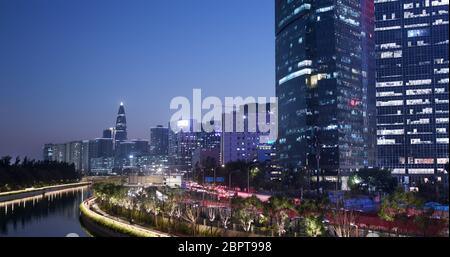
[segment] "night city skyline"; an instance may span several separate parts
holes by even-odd
[[[422,247],[428,251],[443,246],[415,245],[397,238],[449,238],[449,0],[45,0],[0,0],[0,238],[5,237],[150,237],[144,248],[110,244],[103,248],[98,240],[94,245],[105,254],[105,250],[123,250],[127,256],[135,249],[160,249],[171,256],[257,255],[292,256],[293,246],[298,245],[295,255],[302,255],[301,238],[390,237],[403,256]],[[335,254],[352,252],[363,256],[379,242],[370,241],[371,246],[359,251],[351,241],[338,241],[336,248],[328,242],[316,248],[310,245],[306,245],[318,255],[324,247]],[[386,247],[375,247],[379,256],[386,256]],[[277,254],[283,248],[292,252],[286,255]],[[83,241],[78,247],[88,254]],[[171,238],[162,244],[156,238]],[[37,249],[53,244],[44,242]]]
[[[274,9],[272,1],[202,1],[179,1],[168,4],[164,1],[135,1],[125,5],[118,1],[96,1],[92,2],[74,1],[31,3],[24,1],[0,1],[0,83],[2,90],[0,97],[0,113],[3,118],[0,136],[0,156],[9,155],[42,159],[42,144],[100,137],[103,129],[114,125],[117,105],[123,101],[127,109],[129,138],[149,139],[150,128],[160,124],[167,125],[170,117],[169,103],[172,98],[178,96],[192,97],[192,88],[202,88],[205,96],[256,96],[274,96]],[[209,12],[214,8],[221,12]],[[165,15],[170,12],[171,19]]]

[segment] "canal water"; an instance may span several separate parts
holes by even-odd
[[[87,237],[91,236],[83,227],[80,223],[79,217],[80,213],[79,208],[80,203],[91,195],[90,187],[78,187],[80,188],[68,189],[37,196],[9,202],[0,203],[0,237],[61,237],[72,236]]]

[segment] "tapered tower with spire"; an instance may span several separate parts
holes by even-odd
[[[121,102],[120,105],[118,112],[116,123],[115,131],[115,135],[114,138],[116,142],[119,141],[126,141],[127,139],[127,130],[126,121],[125,110],[123,102]]]

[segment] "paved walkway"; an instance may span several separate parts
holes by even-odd
[[[87,209],[103,217],[111,220],[114,222],[119,223],[123,226],[128,227],[139,230],[145,233],[149,233],[153,234],[158,237],[174,237],[176,236],[172,235],[145,227],[136,224],[132,224],[128,221],[122,219],[111,215],[101,210],[95,202],[95,198],[92,198],[82,203],[87,207]]]

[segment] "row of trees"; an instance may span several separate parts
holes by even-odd
[[[11,162],[12,158],[9,156],[5,156],[0,159],[0,192],[15,190],[31,187],[45,186],[63,183],[77,182],[81,178],[81,174],[76,171],[74,165],[70,164],[51,161],[40,161],[30,160],[25,157],[22,161],[17,157],[14,162]]]
[[[426,208],[425,202],[417,192],[405,192],[399,188],[393,193],[384,197],[378,214],[381,219],[391,222],[396,222],[406,227],[409,225],[414,225],[423,236],[427,236],[429,233],[431,228],[438,229],[448,228],[448,216],[436,217],[434,216],[440,216],[439,214],[435,215],[435,210],[432,208]]]
[[[347,237],[359,235],[357,224],[359,212],[346,210],[340,205],[331,203],[325,199],[319,200],[304,200],[299,204],[295,204],[292,199],[282,196],[273,196],[266,202],[262,202],[256,197],[242,198],[236,197],[231,199],[230,204],[225,207],[214,207],[202,206],[195,193],[173,190],[167,190],[160,194],[154,189],[129,190],[122,186],[106,184],[96,184],[95,191],[100,207],[113,215],[118,215],[128,219],[132,222],[144,223],[165,232],[183,235],[195,235],[218,236],[230,229],[269,236],[306,236],[310,237],[325,236]],[[210,226],[210,230],[202,230],[198,228],[201,224]]]
[[[290,235],[319,236],[325,233],[322,215],[324,206],[320,202],[306,201],[301,208],[290,199],[282,196],[274,196],[267,202],[262,202],[256,197],[242,198],[236,197],[230,200],[230,204],[225,207],[214,207],[202,206],[194,194],[174,189],[165,191],[160,195],[153,189],[129,190],[119,185],[105,184],[96,184],[94,190],[101,207],[113,214],[118,214],[132,221],[142,221],[160,230],[176,234],[181,233],[193,235],[198,235],[201,231],[198,227],[206,221],[211,230],[205,235],[220,235],[217,230],[226,231],[232,228],[242,232],[281,236]],[[182,229],[182,223],[189,224],[189,233]],[[300,215],[307,217],[301,220],[293,219]]]
[[[166,190],[161,193],[157,193],[156,189],[138,190],[130,190],[119,185],[103,184],[96,184],[95,192],[99,199],[100,206],[112,214],[143,222],[166,232],[184,235],[196,235],[217,236],[221,234],[217,230],[226,231],[230,229],[265,235],[288,236],[307,236],[311,237],[326,236],[346,237],[359,236],[358,222],[361,214],[355,211],[345,209],[340,201],[336,204],[330,203],[327,198],[304,200],[299,204],[295,204],[291,198],[277,195],[272,197],[266,202],[262,202],[255,196],[247,198],[234,197],[230,200],[230,204],[223,207],[214,207],[202,206],[196,194],[179,190]],[[448,218],[436,219],[433,215],[433,210],[424,208],[422,200],[414,192],[405,192],[398,190],[384,198],[378,215],[383,220],[390,222],[395,229],[395,224],[403,224],[402,228],[396,228],[396,233],[412,233],[426,235],[437,235],[448,223]],[[210,230],[205,232],[199,229],[200,224],[209,224]],[[409,230],[409,226],[415,226]]]

